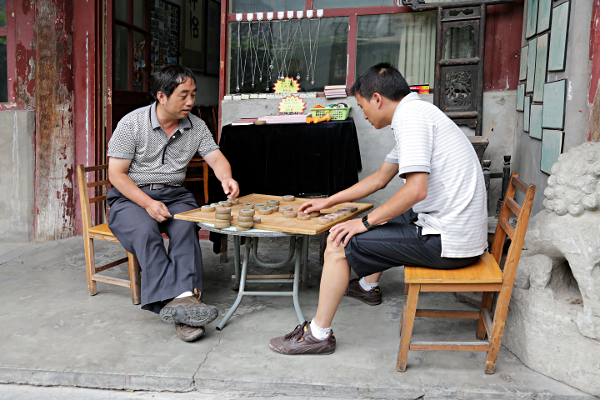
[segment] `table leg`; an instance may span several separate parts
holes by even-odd
[[[296,243],[296,253],[295,268],[293,286],[293,301],[294,305],[297,315],[299,323],[300,324],[304,323],[305,319],[304,318],[299,304],[298,293],[302,261],[304,252],[304,247],[307,243],[306,237],[305,235],[297,238]]]
[[[234,313],[241,302],[245,293],[244,292],[246,280],[249,259],[251,246],[252,246],[251,241],[247,241],[245,247],[245,254],[244,259],[242,265],[239,288],[238,294],[235,302],[221,321],[216,328],[221,331],[223,328]]]
[[[234,239],[234,255],[235,277],[235,281],[233,285],[231,286],[232,290],[237,290],[239,289],[240,279],[240,237],[236,235],[233,239]]]
[[[302,248],[302,262],[303,260],[302,269],[302,282],[306,285],[308,286],[308,259],[309,239],[309,235],[304,235],[303,237]]]

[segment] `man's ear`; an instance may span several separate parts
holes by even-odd
[[[374,93],[371,99],[371,102],[373,102],[377,109],[380,109],[382,105],[383,97],[378,93]]]
[[[158,93],[157,91],[157,100],[158,100],[160,104],[164,105],[166,103],[167,97],[163,92],[159,91]]]

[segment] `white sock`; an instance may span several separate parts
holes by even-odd
[[[362,289],[366,291],[369,291],[374,288],[379,286],[378,282],[374,283],[370,283],[365,281],[364,277],[359,280],[359,284]]]
[[[176,297],[177,299],[179,298],[188,297],[193,295],[191,291],[187,291],[183,293]]]
[[[314,317],[310,324],[310,329],[312,334],[315,338],[319,340],[323,340],[326,339],[329,334],[330,330],[331,332],[331,327],[327,328],[324,329],[319,327],[315,322]]]

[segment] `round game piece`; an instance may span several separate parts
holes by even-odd
[[[251,221],[249,222],[238,222],[237,226],[239,227],[248,228],[252,228],[252,227],[254,223]]]
[[[332,214],[340,215],[338,216],[343,217],[349,214],[349,212],[343,210],[339,210],[335,212]]]
[[[223,220],[215,220],[214,227],[218,229],[222,229],[230,227],[230,223],[227,219],[227,221]]]
[[[253,216],[238,216],[238,222],[253,222],[254,218]]]
[[[248,228],[237,226],[236,229],[238,231],[247,231],[251,229],[252,228]]]
[[[340,218],[340,216],[335,214],[328,214],[328,217],[333,220],[336,221]]]
[[[314,211],[309,214],[311,218],[316,218],[320,216],[320,211]]]
[[[220,206],[220,204],[218,203],[211,203],[210,206],[215,207],[215,208]]]
[[[220,202],[221,205],[225,207],[230,207],[232,206],[232,202],[228,201],[224,201]]]
[[[354,206],[346,206],[345,208],[349,210],[351,211],[349,212],[356,212],[358,209],[358,207]]]
[[[259,210],[258,209],[267,207],[267,205],[265,204],[255,204],[254,207],[255,210]]]
[[[215,211],[216,214],[231,214],[231,207],[224,207],[220,206],[222,207],[217,207]]]
[[[254,203],[246,203],[242,205],[244,208],[252,208],[254,207]]]
[[[206,212],[214,212],[216,208],[216,207],[209,205],[204,205],[201,207],[201,211]]]
[[[234,205],[240,204],[239,203],[239,199],[235,198],[236,199],[230,199],[229,201]]]
[[[267,215],[272,213],[273,211],[273,210],[267,207],[262,207],[257,210],[259,215]]]
[[[298,219],[301,220],[310,220],[310,215],[305,213],[298,213],[297,216]]]
[[[253,209],[241,209],[239,212],[239,216],[247,216],[251,217],[255,215],[255,210]]]
[[[253,219],[254,224],[260,224],[262,222],[260,217],[256,216],[254,216]]]
[[[293,202],[295,199],[295,197],[291,195],[286,195],[282,197],[282,200],[285,202]]]
[[[279,212],[284,213],[286,211],[293,211],[293,208],[290,206],[280,206],[278,210]]]
[[[273,199],[270,200],[268,200],[267,203],[269,206],[277,206],[281,203],[277,200]]]
[[[272,206],[267,206],[267,208],[271,209],[273,212],[277,212],[279,210],[279,206],[277,205],[270,205]]]
[[[215,219],[218,220],[226,220],[228,221],[232,219],[232,215],[230,214],[215,214]]]
[[[331,218],[325,217],[319,217],[317,220],[318,224],[324,225],[329,223],[330,221],[331,223]]]
[[[297,212],[295,211],[284,211],[283,214],[284,217],[287,218],[296,218],[297,216]]]

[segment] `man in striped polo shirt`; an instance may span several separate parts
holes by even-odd
[[[331,324],[343,294],[358,298],[374,306],[382,301],[378,284],[379,278],[385,269],[406,264],[425,267],[445,269],[461,268],[474,262],[487,248],[487,211],[485,186],[481,167],[472,145],[460,128],[436,107],[410,92],[409,86],[398,70],[388,63],[381,63],[370,68],[360,76],[350,90],[363,110],[365,118],[378,130],[391,124],[396,143],[379,170],[353,186],[326,199],[315,199],[304,204],[299,211],[310,212],[328,208],[340,203],[361,199],[383,188],[397,175],[405,180],[404,185],[386,202],[361,219],[351,220],[334,226],[330,231],[321,280],[318,309],[314,319],[299,326],[289,334],[272,339],[269,344],[274,351],[284,354],[331,354],[335,350],[336,340],[331,329]],[[349,281],[351,267],[360,279]]]
[[[205,332],[204,325],[217,318],[217,308],[201,303],[202,277],[203,268],[197,223],[173,219],[174,214],[198,208],[194,195],[182,186],[190,160],[198,153],[210,165],[229,198],[237,197],[239,190],[237,182],[233,180],[230,164],[219,149],[204,122],[190,112],[195,103],[196,87],[195,74],[185,67],[174,64],[152,74],[150,93],[155,101],[150,105],[133,111],[120,120],[108,145],[109,167],[109,178],[113,186],[106,197],[110,207],[109,227],[125,249],[138,257],[141,269],[141,297],[142,309],[159,313],[163,321],[175,324],[177,334],[184,341],[191,342],[201,337]],[[169,237],[169,250],[165,250],[162,233]]]

